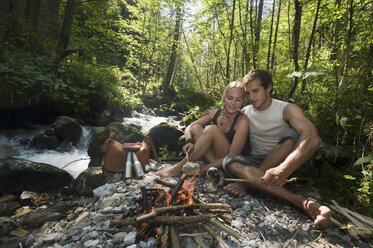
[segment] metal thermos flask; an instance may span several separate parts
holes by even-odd
[[[132,152],[128,152],[127,155],[126,165],[125,170],[125,178],[132,178]]]
[[[144,176],[144,172],[142,166],[137,157],[135,153],[133,153],[133,157],[134,165],[135,173],[138,179],[139,178],[140,178]]]

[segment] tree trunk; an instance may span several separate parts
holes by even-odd
[[[57,38],[57,24],[59,8],[61,0],[48,0],[47,3],[46,23],[45,25],[46,27],[46,31],[45,29],[46,35],[50,42],[55,42],[55,41]]]
[[[195,72],[197,79],[198,82],[200,87],[203,94],[205,103],[207,104],[207,99],[205,91],[203,87],[203,85],[198,72],[197,68],[196,68],[194,60],[189,48],[189,47],[184,31],[182,31],[184,39],[188,53],[189,53],[192,64],[192,66]]]
[[[305,71],[307,70],[308,62],[310,55],[311,48],[314,35],[316,28],[319,11],[321,0],[318,0],[317,7],[315,15],[315,17],[311,33],[310,38],[307,49],[306,54],[305,63],[303,71]],[[305,89],[306,79],[305,77],[302,81],[302,87],[301,91],[304,92]]]
[[[176,60],[177,52],[180,40],[180,32],[182,15],[180,6],[178,6],[176,11],[176,15],[175,28],[173,38],[171,55],[165,79],[163,82],[162,87],[162,91],[166,94],[170,92],[170,85],[174,70]]]
[[[267,62],[267,71],[269,70],[270,60],[271,51],[272,41],[273,25],[274,20],[275,6],[276,0],[273,0],[273,4],[272,13],[271,21],[270,32],[268,45]]]
[[[293,29],[292,36],[293,51],[292,56],[293,59],[295,72],[299,72],[298,52],[300,34],[301,26],[302,6],[300,5],[299,0],[294,0],[294,10],[295,12]],[[291,90],[288,95],[289,98],[291,98],[296,90],[299,80],[299,79],[296,75],[294,78],[294,82]]]
[[[73,17],[75,6],[75,0],[69,0],[67,1],[67,5],[66,7],[63,21],[60,36],[60,43],[63,49],[67,49],[69,45],[71,33],[72,29]]]
[[[275,54],[275,50],[277,41],[277,37],[279,24],[280,18],[281,2],[281,0],[279,0],[279,4],[278,8],[277,19],[275,33],[273,47],[272,52],[271,67],[271,71],[273,74],[274,68],[273,70],[274,64]]]
[[[4,0],[0,1],[0,56],[1,58],[3,45],[6,39],[7,27],[8,18],[9,8],[9,0]]]
[[[38,27],[39,22],[40,10],[41,4],[41,0],[27,0],[26,5],[25,14],[26,12],[26,19],[29,23],[34,31],[36,31]]]
[[[253,14],[253,0],[251,0],[250,5],[250,27],[251,45],[252,51],[253,63],[254,63],[255,52],[254,39],[255,41],[254,35],[254,31]],[[255,67],[254,64],[253,67]]]
[[[255,32],[255,41],[254,45],[255,45],[253,57],[253,62],[254,68],[259,68],[258,61],[259,46],[260,38],[261,24],[262,20],[263,4],[264,0],[259,0],[259,4],[258,8],[256,25]]]
[[[291,64],[292,60],[292,54],[291,37],[291,30],[290,26],[291,28],[290,15],[290,9],[291,3],[290,1],[292,0],[288,0],[288,11],[287,15],[288,19],[288,38],[289,54],[289,61]]]
[[[354,11],[353,6],[354,2],[355,1],[351,0],[349,2],[350,5],[349,6],[348,12],[349,10],[348,27],[346,40],[346,44],[344,62],[343,68],[341,71],[341,77],[342,75],[341,81],[348,75],[349,57],[349,53],[351,49],[351,44],[350,44],[352,39],[353,21],[353,15]]]
[[[230,80],[230,55],[231,45],[233,38],[234,21],[235,17],[235,6],[236,0],[233,0],[232,11],[232,16],[231,21],[229,26],[230,32],[229,40],[227,49],[227,53],[226,70],[226,83],[228,84]]]

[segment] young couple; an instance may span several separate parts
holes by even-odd
[[[221,109],[213,109],[199,119],[189,125],[185,130],[186,145],[183,146],[183,152],[188,154],[189,161],[195,161],[203,157],[208,161],[207,165],[203,166],[201,172],[206,172],[208,168],[215,167],[224,171],[227,175],[248,180],[253,183],[234,183],[226,185],[224,189],[240,197],[245,196],[247,187],[255,188],[277,197],[288,201],[301,209],[313,219],[316,228],[326,228],[331,215],[330,209],[314,201],[293,193],[282,187],[290,175],[307,161],[319,147],[321,142],[315,127],[298,106],[271,98],[273,84],[271,75],[267,72],[262,70],[252,70],[243,78],[242,82],[234,81],[227,86],[223,94]],[[166,168],[158,172],[158,176],[182,176],[182,166],[186,163],[187,157],[173,166]],[[241,109],[246,97],[252,104]],[[250,149],[244,147],[249,136]],[[212,120],[215,124],[206,126]]]

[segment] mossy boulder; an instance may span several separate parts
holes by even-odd
[[[167,150],[170,152],[177,152],[181,151],[182,146],[179,141],[180,137],[184,135],[183,131],[181,130],[176,126],[172,124],[168,123],[160,123],[160,124],[153,127],[148,131],[147,135],[148,135],[152,138],[153,142],[157,149],[158,149],[167,145]]]
[[[109,138],[110,134],[115,134],[115,140],[120,143],[133,142],[141,142],[144,138],[144,134],[138,129],[134,127],[117,122],[113,122],[106,127],[102,132],[94,135],[91,140],[87,152],[90,157],[89,167],[101,166],[101,162],[103,154],[102,147],[105,142],[107,138]]]

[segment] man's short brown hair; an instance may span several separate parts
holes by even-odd
[[[257,69],[253,69],[255,70],[252,70],[243,77],[242,81],[244,85],[256,79],[259,79],[264,89],[266,89],[271,85],[273,89],[273,84],[272,77],[270,73],[266,71]],[[272,90],[271,91],[272,93]]]

